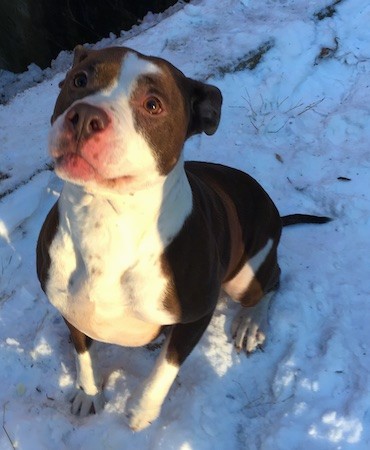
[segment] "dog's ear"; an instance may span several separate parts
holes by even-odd
[[[72,66],[73,67],[82,61],[88,56],[89,52],[89,50],[85,48],[81,45],[77,45],[74,49],[73,61]],[[59,88],[62,88],[65,82],[65,79],[64,79],[58,83]]]
[[[210,136],[215,133],[218,127],[221,115],[222,95],[220,91],[217,87],[187,78],[189,84],[190,92],[190,118],[187,136],[191,136],[203,132]]]
[[[72,66],[73,67],[84,60],[89,55],[90,51],[81,45],[77,45],[74,49],[74,54]]]

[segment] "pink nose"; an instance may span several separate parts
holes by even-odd
[[[74,131],[76,140],[77,142],[81,140],[86,140],[97,133],[101,132],[109,125],[110,121],[108,114],[103,109],[84,103],[79,103],[71,108],[66,115],[66,121],[68,126]]]

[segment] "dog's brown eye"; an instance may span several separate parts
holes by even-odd
[[[153,97],[149,97],[151,98],[146,99],[144,103],[144,107],[148,113],[149,112],[151,114],[158,114],[162,111],[162,107],[160,102],[157,98]]]
[[[75,87],[80,88],[84,87],[87,85],[87,81],[88,82],[86,73],[82,72],[80,73],[79,73],[75,76],[73,81],[75,86]]]

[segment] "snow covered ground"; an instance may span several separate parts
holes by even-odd
[[[279,253],[283,273],[281,287],[270,308],[268,341],[264,351],[249,358],[234,351],[229,331],[234,307],[224,298],[206,334],[184,365],[159,418],[150,428],[135,434],[127,426],[123,412],[128,395],[148,373],[159,351],[153,347],[133,349],[102,345],[100,364],[105,372],[107,405],[102,414],[82,419],[71,416],[66,398],[75,376],[72,348],[64,323],[42,293],[35,275],[35,242],[44,217],[60,192],[61,184],[49,169],[47,146],[49,122],[62,73],[21,93],[6,106],[0,106],[0,362],[0,448],[89,450],[114,449],[249,450],[370,449],[370,242],[370,87],[370,5],[365,0],[343,0],[330,10],[328,0],[198,0],[131,38],[108,39],[96,46],[123,45],[168,59],[188,75],[216,84],[224,94],[223,117],[218,131],[213,137],[195,136],[186,145],[186,158],[223,162],[249,172],[263,184],[283,214],[301,212],[330,215],[336,220],[323,226],[299,226],[284,230]]]

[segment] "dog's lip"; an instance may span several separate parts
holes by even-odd
[[[60,166],[60,165],[69,163],[76,164],[77,164],[79,160],[88,165],[93,171],[97,172],[93,165],[85,158],[80,154],[76,153],[63,153],[65,154],[55,155],[54,158],[54,163],[56,167]]]
[[[69,153],[65,153],[57,154],[54,156],[54,158],[55,163],[60,163],[64,161],[75,160],[79,159],[83,160],[92,167],[93,167],[82,155],[76,152],[67,152]]]
[[[67,177],[68,179],[75,180],[84,180],[86,181],[95,178],[99,178],[96,169],[84,158],[81,155],[74,152],[69,152],[62,154],[58,155],[54,155],[54,167],[57,174],[63,178]]]
[[[135,177],[131,175],[124,175],[116,177],[111,178],[103,177],[93,165],[81,155],[77,153],[67,153],[58,156],[54,156],[54,165],[55,169],[63,169],[63,166],[67,166],[68,164],[77,165],[80,159],[82,164],[86,165],[87,167],[92,173],[95,180],[103,184],[110,185],[114,185],[118,183],[127,183],[133,181]],[[79,178],[78,176],[72,175],[72,178]],[[68,168],[66,172],[70,172]]]

